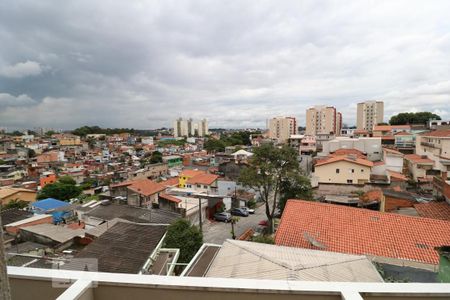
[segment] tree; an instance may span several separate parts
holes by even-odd
[[[168,228],[165,240],[165,248],[176,248],[180,249],[179,262],[186,263],[190,261],[194,256],[203,243],[203,238],[202,234],[197,226],[191,224],[188,220],[183,219],[179,219],[175,221],[175,222],[168,226]]]
[[[418,124],[426,124],[430,119],[434,119],[441,120],[441,116],[434,114],[430,112],[422,112],[410,113],[406,112],[408,113],[400,113],[391,117],[389,121],[390,125],[397,125]]]
[[[211,153],[212,152],[222,152],[225,150],[226,144],[221,140],[209,139],[205,142],[204,147],[204,149]]]
[[[58,180],[59,182],[63,184],[76,185],[76,181],[70,176],[66,175],[65,176],[61,176]]]
[[[15,199],[10,201],[6,204],[1,206],[1,210],[5,210],[15,208],[21,209],[29,206],[29,202],[23,200]]]
[[[297,160],[297,154],[294,149],[286,145],[280,148],[276,147],[271,144],[265,144],[254,149],[254,154],[250,160],[250,165],[242,170],[239,178],[239,182],[246,186],[253,188],[259,192],[261,200],[265,203],[265,210],[269,225],[269,233],[273,232],[273,218],[283,183],[294,178],[298,178],[297,176],[300,172],[299,164]],[[270,200],[274,201],[271,204]]]
[[[251,241],[253,242],[269,244],[275,244],[275,242],[272,236],[268,235],[262,235],[263,234],[253,237]]]
[[[55,198],[56,199],[67,201],[80,195],[82,191],[82,188],[72,184],[64,183],[59,181],[52,184],[48,184],[44,186],[37,196],[37,199]]]
[[[313,200],[313,195],[311,183],[308,177],[298,174],[293,174],[293,176],[287,180],[282,182],[280,190],[280,200],[278,204],[278,209],[279,207],[281,213],[283,212],[286,203],[288,199],[296,199],[309,200]]]
[[[151,164],[160,163],[164,162],[163,161],[162,157],[163,157],[162,153],[158,151],[154,151],[151,156],[150,161]]]

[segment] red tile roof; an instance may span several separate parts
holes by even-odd
[[[342,156],[351,155],[355,155],[360,158],[366,158],[366,155],[362,152],[356,149],[352,149],[354,148],[350,149],[339,149],[332,153],[330,156]]]
[[[429,132],[423,133],[420,135],[423,136],[429,137],[427,136],[436,137],[445,137],[449,138],[450,136],[450,129],[440,129],[442,130],[437,130]]]
[[[153,194],[157,193],[166,189],[166,186],[160,183],[155,182],[149,179],[139,179],[137,180],[127,181],[120,183],[111,185],[112,188],[117,187],[125,186],[129,189],[137,193],[141,194],[145,196],[149,196]]]
[[[175,203],[179,203],[183,201],[182,200],[171,195],[165,194],[166,193],[161,193],[159,196],[159,198],[162,198]]]
[[[373,131],[390,131],[392,130],[392,126],[386,125],[376,125],[375,127],[374,125]]]
[[[209,185],[211,184],[219,178],[219,176],[218,175],[210,174],[201,174],[188,179],[186,183],[191,184],[198,184]]]
[[[175,186],[179,184],[179,178],[177,177],[172,177],[174,178],[170,178],[164,181],[161,181],[160,184],[164,185],[166,187],[170,187]]]
[[[180,176],[193,177],[201,174],[205,174],[205,171],[200,170],[196,170],[186,169],[184,170],[183,170],[181,174],[180,175]]]
[[[337,205],[297,200],[288,200],[280,224],[275,237],[275,244],[279,245],[315,249],[319,249],[311,243],[311,237],[326,247],[322,250],[344,253],[375,256],[416,261],[424,263],[437,265],[439,261],[438,253],[433,248],[450,244],[450,222],[446,221],[387,213],[382,213],[366,209],[355,208]]]
[[[404,175],[398,172],[393,171],[389,170],[387,171],[391,178],[391,181],[407,181],[407,177]]]
[[[389,148],[383,148],[383,151],[393,154],[404,156],[404,154],[396,150]]]
[[[419,215],[419,216],[429,218],[450,221],[450,205],[446,202],[431,202],[427,203],[419,203],[414,205],[415,208]]]
[[[359,158],[353,159],[347,156],[337,156],[333,157],[330,157],[326,159],[320,160],[315,164],[316,167],[319,166],[336,162],[342,161],[346,161],[348,162],[366,166],[371,167],[374,165],[373,162],[369,161],[365,159]]]
[[[428,158],[426,158],[416,154],[408,154],[404,156],[404,159],[408,160],[414,163],[420,163],[433,164],[434,162],[434,161]]]

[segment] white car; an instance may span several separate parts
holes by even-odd
[[[255,210],[253,209],[251,209],[247,207],[241,207],[241,209],[245,210],[250,214],[254,214],[255,212]]]

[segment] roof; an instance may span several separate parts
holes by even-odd
[[[384,282],[376,269],[368,259],[364,256],[351,255],[332,252],[279,246],[252,242],[232,240],[226,240],[216,256],[207,272],[206,277],[262,279],[285,280],[320,281],[367,282]]]
[[[421,134],[419,135],[424,136],[429,137],[427,136],[434,137],[443,137],[450,138],[450,129],[440,129],[442,130],[438,130],[427,132]]]
[[[149,209],[117,204],[105,205],[99,205],[84,214],[87,216],[107,221],[115,218],[119,218],[138,223],[147,223],[170,224],[175,220],[181,217],[181,215],[167,210],[159,209]]]
[[[373,131],[390,131],[392,130],[392,126],[388,125],[376,125],[375,127],[374,125]]]
[[[408,160],[414,163],[425,164],[433,164],[434,162],[434,161],[430,159],[425,156],[423,157],[419,155],[415,154],[408,154],[404,156],[404,159]]]
[[[22,210],[17,208],[10,208],[12,209],[7,209],[0,212],[3,226],[31,217],[33,215],[31,212]]]
[[[183,272],[184,275],[180,276],[199,277],[204,277],[206,274],[211,264],[221,247],[221,246],[217,245],[207,244],[203,244],[203,246],[199,249],[197,253]]]
[[[29,226],[21,228],[20,230],[30,232],[39,235],[44,236],[50,239],[59,243],[64,243],[72,239],[77,236],[84,236],[84,230],[80,229],[73,230],[62,226],[50,224],[39,224],[37,225]]]
[[[43,211],[48,211],[59,208],[67,206],[70,206],[70,203],[52,198],[48,198],[46,199],[40,200],[33,203],[30,205],[34,208],[36,208]]]
[[[239,150],[231,154],[234,156],[241,155],[249,156],[253,156],[253,153],[247,151],[242,149]],[[291,137],[292,139],[292,136]]]
[[[274,242],[279,245],[304,248],[319,249],[336,252],[356,254],[361,254],[398,259],[407,260],[436,265],[439,263],[439,255],[433,248],[450,244],[450,235],[446,234],[450,231],[450,222],[446,221],[388,213],[382,213],[370,210],[330,204],[297,200],[288,200]]]
[[[337,156],[333,157],[330,157],[326,159],[318,161],[315,166],[321,166],[327,164],[343,161],[344,161],[356,164],[363,165],[368,167],[372,167],[374,165],[373,162],[370,161],[365,159],[359,158],[352,158],[348,156]]]
[[[40,215],[36,215],[29,217],[25,219],[19,220],[15,222],[5,225],[5,224],[3,225],[11,227],[18,226],[29,223],[37,221],[48,218],[53,219],[51,215],[47,215],[44,214]]]
[[[410,136],[414,134],[404,131],[400,131],[402,132],[398,132],[393,135],[397,136]]]
[[[149,196],[162,191],[167,187],[163,184],[155,182],[149,179],[144,178],[146,179],[140,179],[129,181],[122,182],[117,184],[111,185],[112,188],[118,187],[122,187],[126,186],[129,189],[137,193],[141,194],[145,196]]]
[[[174,196],[168,194],[162,193],[159,196],[159,198],[162,198],[175,203],[179,203],[183,201],[182,200]]]
[[[396,150],[389,148],[387,148],[383,147],[383,151],[388,153],[391,154],[398,155],[403,157],[404,155],[404,154]]]
[[[177,177],[174,177],[170,178],[164,181],[162,181],[159,183],[165,186],[165,187],[169,187],[178,185],[179,183],[179,178]]]
[[[209,185],[213,183],[219,178],[219,176],[214,174],[205,174],[207,173],[203,174],[197,175],[188,179],[186,183],[191,184],[198,184]]]
[[[450,205],[446,202],[436,202],[432,202],[415,204],[414,207],[418,213],[421,217],[436,219],[450,221]]]
[[[138,274],[166,232],[166,226],[162,225],[154,225],[138,224],[118,222],[76,255],[75,258],[79,259],[88,258],[98,260],[98,272],[129,273]],[[65,268],[78,269],[76,264],[68,264]]]
[[[342,156],[351,155],[355,155],[359,158],[366,158],[366,155],[362,152],[356,149],[352,149],[354,148],[350,149],[338,149],[331,154],[331,156]]]
[[[180,176],[189,177],[193,177],[197,175],[204,174],[205,174],[205,172],[201,170],[196,170],[186,169],[181,172]]]
[[[406,176],[401,173],[389,170],[387,170],[388,173],[391,178],[391,181],[406,181],[408,180]]]
[[[14,188],[6,187],[4,188],[0,188],[0,199],[2,199],[10,196],[20,192],[36,193],[35,191],[27,189],[19,188]]]

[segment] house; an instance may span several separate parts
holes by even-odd
[[[183,163],[183,159],[181,156],[177,155],[170,155],[168,156],[164,156],[162,157],[164,164],[165,162],[168,166],[170,168],[178,166],[181,166]]]
[[[370,181],[371,170],[374,164],[374,163],[366,159],[355,156],[356,155],[346,155],[332,156],[316,161],[314,175],[317,179],[319,183],[348,184],[364,184]]]
[[[10,201],[14,200],[18,200],[25,201],[31,203],[35,201],[37,193],[35,191],[21,188],[3,187],[4,188],[0,188],[0,203],[1,205],[5,205],[9,203]]]
[[[19,220],[15,222],[4,225],[5,227],[5,231],[10,234],[15,235],[17,235],[20,229],[25,227],[30,226],[41,224],[53,224],[53,217],[50,215],[35,215],[29,217],[25,219]]]
[[[447,174],[450,174],[450,129],[443,129],[439,130],[423,133],[416,137],[416,154],[421,156],[425,155],[429,159],[431,159],[434,163],[433,170],[436,170],[438,172],[447,172]]]
[[[39,184],[42,189],[45,185],[55,183],[57,180],[57,175],[52,172],[43,172],[43,173],[39,180]]]
[[[62,226],[45,223],[31,226],[22,227],[19,232],[20,236],[23,241],[28,241],[46,245],[59,250],[65,249],[69,247],[73,244],[75,237],[79,237],[84,236],[84,229],[73,229]]]
[[[179,176],[179,187],[182,188],[186,187],[186,181],[191,178],[197,175],[200,175],[205,173],[204,171],[195,169],[196,170],[186,169],[184,170],[183,170]]]
[[[218,190],[217,180],[219,177],[218,175],[205,173],[204,174],[200,174],[192,177],[187,180],[185,186],[185,187],[189,189],[193,189],[197,192],[203,192],[207,194],[217,194]]]
[[[111,196],[116,197],[120,196],[122,197],[126,197],[128,206],[129,205],[141,207],[149,207],[153,205],[158,203],[158,195],[167,188],[164,185],[153,181],[149,179],[139,179],[135,180],[131,180],[120,183],[110,185]]]
[[[205,264],[202,260],[209,254],[200,251],[200,255],[205,256],[197,258],[192,265],[188,266],[185,275],[194,276],[196,272],[192,272],[201,265],[207,266],[203,272],[203,277],[260,279],[310,281],[383,282],[382,278],[374,266],[366,256],[343,254],[334,252],[305,249],[234,240],[226,240],[215,255],[210,255],[210,262]]]
[[[165,225],[142,224],[118,222],[79,252],[75,257],[76,260],[67,264],[62,267],[64,269],[78,270],[83,271],[87,265],[88,269],[94,267],[90,264],[95,260],[94,271],[103,272],[140,274],[144,273],[148,274],[155,273],[151,270],[156,264],[160,264],[164,261],[156,261],[157,254],[161,247],[163,239],[167,229]],[[164,269],[167,265],[163,263]]]
[[[403,173],[404,159],[404,154],[396,150],[389,148],[383,148],[382,159],[385,165],[386,170],[395,172],[399,173]]]
[[[381,138],[374,138],[366,137],[358,138],[338,137],[323,144],[323,149],[321,153],[318,154],[321,156],[327,156],[332,153],[339,149],[354,149],[358,150],[366,155],[368,160],[373,161],[377,161],[381,160],[382,154]]]
[[[394,142],[395,148],[396,148],[404,153],[414,153],[415,147],[415,136],[412,132],[400,131],[402,132],[395,133],[394,136]]]
[[[422,183],[431,182],[433,178],[433,172],[432,172],[434,165],[434,161],[430,159],[425,155],[409,154],[404,156],[406,166],[410,175],[412,179],[416,182]]]
[[[388,262],[395,265],[408,266],[435,270],[439,262],[439,256],[434,247],[450,244],[450,235],[444,233],[450,232],[450,222],[446,221],[388,213],[383,213],[371,210],[300,200],[288,200],[281,219],[275,238],[275,245],[322,250],[359,255],[367,255],[380,262]]]
[[[49,198],[41,200],[32,203],[31,207],[32,211],[36,214],[49,214],[53,216],[53,222],[56,223],[64,222],[68,218],[73,217],[73,208],[70,203],[52,198]]]

